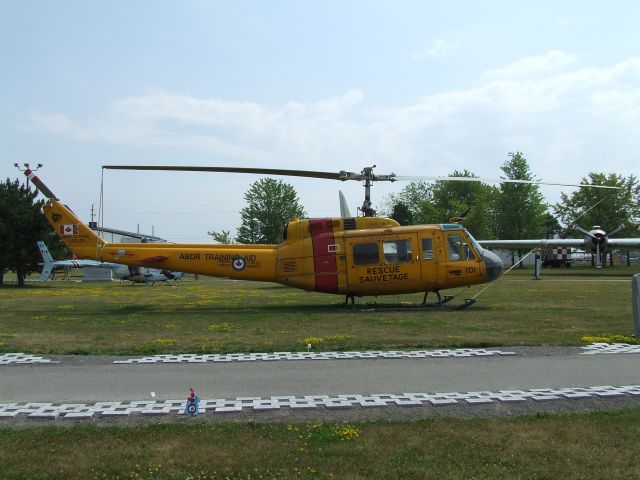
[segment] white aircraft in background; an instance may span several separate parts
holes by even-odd
[[[86,267],[103,268],[111,269],[114,276],[122,281],[127,280],[137,283],[151,283],[152,285],[156,282],[174,280],[181,278],[183,272],[175,272],[150,268],[124,265],[120,264],[84,259],[54,260],[43,240],[37,242],[44,263],[40,279],[42,281],[46,281],[50,279],[55,270],[63,270],[67,271],[71,268],[82,268]]]
[[[144,267],[122,265],[118,265],[118,268],[113,270],[115,276],[122,280],[128,280],[135,283],[151,283],[152,286],[156,282],[165,282],[171,280],[177,280],[181,278],[184,272],[177,272],[166,270],[162,270]]]
[[[611,248],[640,248],[640,238],[611,238],[611,236],[625,229],[625,225],[620,225],[611,230],[607,231],[603,230],[600,226],[595,226],[589,231],[574,224],[573,228],[583,234],[584,238],[570,239],[534,239],[512,240],[479,240],[478,242],[484,247],[502,249],[531,249],[541,247],[571,247],[583,249],[593,254],[594,264],[597,268],[601,268],[605,264],[606,254]]]
[[[43,261],[43,267],[41,274],[40,280],[45,281],[50,279],[56,270],[64,270],[66,271],[71,268],[95,267],[115,269],[124,265],[118,265],[120,264],[100,262],[93,260],[81,259],[59,260],[54,260],[43,240],[37,242]]]

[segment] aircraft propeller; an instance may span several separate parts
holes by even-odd
[[[595,264],[596,268],[602,268],[603,263],[603,255],[606,251],[606,248],[608,237],[617,233],[625,229],[627,227],[623,224],[621,224],[607,232],[595,226],[593,230],[589,231],[577,225],[573,225],[572,228],[583,234],[587,237],[591,239],[592,249],[595,248]]]
[[[370,192],[373,181],[412,181],[416,180],[431,181],[483,181],[489,183],[512,183],[546,185],[574,187],[587,187],[613,189],[618,189],[620,187],[555,183],[536,181],[501,179],[497,180],[474,177],[447,177],[425,176],[398,176],[394,173],[383,175],[374,174],[373,169],[377,166],[366,167],[359,173],[342,170],[338,172],[329,172],[283,169],[262,168],[190,166],[130,165],[103,165],[102,169],[157,171],[181,171],[259,174],[279,176],[291,176],[327,179],[345,181],[349,180],[362,181],[365,189],[365,196],[361,209],[363,215],[369,217],[375,216],[376,212],[372,207]]]

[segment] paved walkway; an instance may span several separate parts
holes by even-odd
[[[498,349],[504,352],[514,351],[515,355],[461,356],[410,358],[364,358],[346,359],[187,363],[115,364],[114,360],[127,360],[102,357],[56,357],[51,359],[60,363],[10,364],[0,366],[0,403],[134,401],[155,399],[172,400],[186,398],[189,386],[193,386],[203,399],[231,399],[246,397],[399,394],[410,392],[434,393],[540,389],[548,388],[640,385],[640,354],[584,355],[580,348],[542,348]]]

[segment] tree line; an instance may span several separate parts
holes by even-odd
[[[494,186],[481,182],[443,181],[428,183],[422,181],[412,182],[399,192],[389,195],[385,200],[384,213],[403,224],[446,223],[457,217],[465,217],[461,222],[479,239],[503,239],[554,238],[562,236],[575,236],[573,225],[578,224],[589,230],[594,224],[608,230],[625,223],[627,229],[619,236],[637,236],[640,223],[640,184],[635,176],[624,177],[618,174],[590,173],[579,182],[585,185],[602,185],[618,187],[619,190],[588,188],[579,188],[569,195],[562,192],[560,201],[554,204],[546,203],[538,184],[504,183]],[[511,153],[501,168],[504,179],[515,180],[537,181],[522,152]],[[466,170],[452,172],[451,176],[478,178],[474,173]]]
[[[635,176],[624,177],[618,174],[591,173],[582,179],[581,184],[615,186],[620,190],[584,188],[577,189],[570,195],[562,193],[560,202],[547,204],[537,184],[503,183],[495,186],[479,181],[440,181],[436,182],[414,181],[397,193],[390,194],[383,200],[381,214],[395,219],[402,225],[444,223],[459,221],[472,232],[476,238],[485,240],[494,239],[552,238],[576,235],[571,226],[578,224],[588,229],[597,224],[608,231],[622,223],[628,227],[620,236],[637,236],[640,223],[640,184]],[[293,187],[280,180],[266,178],[254,182],[245,195],[247,206],[240,212],[242,220],[235,239],[239,243],[280,243],[285,224],[293,217],[305,217],[304,210]],[[522,152],[510,153],[501,168],[504,179],[538,181]],[[229,230],[220,232],[209,232],[216,242],[231,243],[234,239]],[[455,170],[449,176],[458,177],[478,178],[473,172]]]

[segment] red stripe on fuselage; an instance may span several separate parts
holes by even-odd
[[[331,219],[311,219],[309,222],[313,248],[315,279],[315,285],[317,291],[332,293],[337,293],[338,289],[337,272],[335,251],[329,251],[329,246],[335,244]]]

